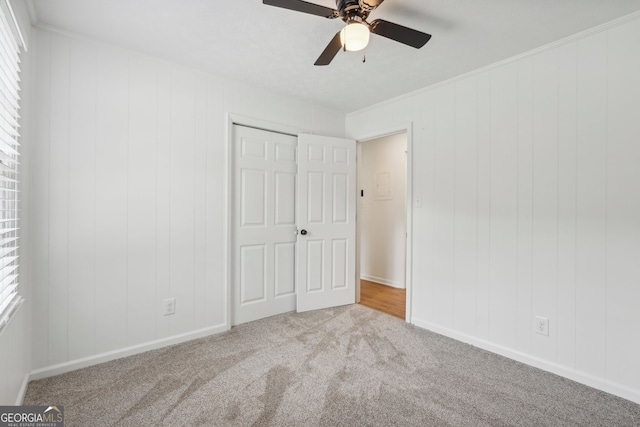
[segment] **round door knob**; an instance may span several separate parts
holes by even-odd
[[[303,228],[300,232],[301,235],[306,235],[307,233],[308,232],[304,229]]]

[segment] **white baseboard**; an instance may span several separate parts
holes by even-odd
[[[160,348],[223,332],[229,330],[228,324],[221,324],[178,335],[165,338],[96,355],[34,370],[30,374],[28,380],[36,380],[68,372],[90,366],[133,355]]]
[[[18,395],[16,399],[15,405],[18,406],[22,405],[25,397],[28,384],[30,380],[30,374],[27,373],[24,378],[21,386],[19,390]]]
[[[500,355],[517,361],[572,380],[631,401],[640,404],[640,391],[607,380],[596,376],[548,361],[502,346],[428,322],[414,317],[410,320],[414,325],[448,337]]]
[[[382,278],[379,277],[362,274],[360,276],[361,280],[364,280],[381,284],[393,287],[395,288],[404,289],[405,287],[403,283]]]

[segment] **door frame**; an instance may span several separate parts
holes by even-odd
[[[413,271],[412,267],[413,251],[412,237],[413,220],[413,122],[410,121],[386,127],[361,135],[353,135],[358,145],[367,141],[401,133],[406,133],[407,139],[406,174],[406,226],[405,269],[406,309],[405,322],[412,323],[411,311],[412,303],[412,283]],[[360,239],[358,219],[356,217],[356,225],[358,232],[358,236],[356,244],[356,302],[360,302]],[[357,150],[357,173],[360,177],[361,169],[361,149]]]
[[[288,134],[297,136],[301,133],[312,133],[309,130],[279,123],[234,113],[226,112],[225,129],[226,140],[224,156],[224,166],[226,169],[224,176],[225,181],[223,186],[226,190],[226,195],[223,200],[225,204],[223,208],[224,216],[223,220],[224,232],[223,268],[224,298],[224,316],[226,323],[226,330],[231,329],[231,311],[232,307],[231,294],[232,249],[233,237],[231,228],[231,224],[233,201],[233,190],[232,185],[233,179],[233,129],[234,125],[245,126],[260,129],[265,131]]]

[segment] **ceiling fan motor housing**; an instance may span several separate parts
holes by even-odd
[[[360,0],[336,0],[337,9],[338,9],[341,19],[346,22],[353,21],[361,21],[366,19],[370,11],[361,8],[361,4]]]

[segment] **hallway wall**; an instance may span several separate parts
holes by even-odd
[[[361,142],[361,156],[359,160],[361,183],[360,189],[364,189],[364,197],[359,197],[359,226],[361,231],[360,246],[360,278],[399,288],[405,288],[406,204],[406,152],[407,146],[406,133]],[[385,192],[382,197],[378,192]],[[388,188],[377,188],[388,185]]]

